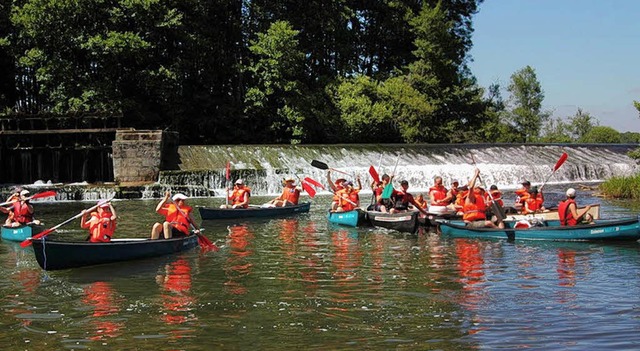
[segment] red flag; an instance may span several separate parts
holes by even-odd
[[[378,173],[375,169],[373,165],[371,165],[369,169],[369,173],[372,177],[373,179],[376,183],[380,183],[380,181]]]
[[[302,187],[309,195],[312,199],[316,194],[316,192],[314,188],[310,186],[307,182],[303,181],[301,183]]]
[[[230,161],[228,161],[226,165],[225,172],[226,172],[225,175],[227,181],[231,180],[230,179]]]
[[[304,180],[304,181],[308,182],[308,183],[320,188],[324,190],[325,188],[323,184],[309,177],[305,177]]]

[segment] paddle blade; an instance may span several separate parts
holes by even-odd
[[[57,193],[55,192],[57,191],[43,191],[45,192],[38,193],[29,198],[34,199],[36,199],[50,197],[55,197]]]
[[[565,152],[564,152],[559,159],[555,165],[553,170],[554,172],[561,167],[563,163],[567,160],[568,156],[569,155]]]
[[[202,249],[207,250],[217,251],[220,249],[215,244],[210,241],[207,237],[200,233],[199,234],[195,234],[197,235],[197,239],[199,244]]]
[[[228,182],[230,179],[230,161],[228,161],[225,168],[225,177]]]
[[[304,181],[300,184],[302,184],[302,188],[308,193],[311,198],[314,198],[316,194],[316,191],[309,184]]]
[[[327,164],[317,160],[312,160],[311,165],[316,168],[324,170],[328,170],[329,168]]]
[[[382,193],[382,198],[385,199],[389,199],[391,196],[393,192],[393,185],[390,183],[386,185]]]
[[[324,190],[325,188],[323,184],[309,177],[305,177],[304,180],[306,182],[312,185],[320,188]]]
[[[55,230],[54,228],[51,228],[39,233],[32,237],[25,240],[20,243],[20,246],[24,248],[30,246],[32,241],[32,240],[36,240],[48,235],[49,234]]]
[[[380,183],[379,175],[377,171],[376,170],[372,164],[369,169],[369,173],[372,177],[373,179],[376,183]]]

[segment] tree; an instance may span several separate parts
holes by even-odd
[[[569,129],[573,134],[576,140],[580,139],[584,136],[594,127],[599,125],[599,121],[591,116],[589,113],[584,113],[579,107],[575,115],[569,118]]]
[[[544,93],[540,83],[537,78],[535,71],[532,67],[527,66],[512,75],[508,90],[511,94],[510,100],[512,107],[510,115],[513,124],[518,132],[522,137],[522,142],[530,142],[537,139],[544,122],[549,118],[550,113],[542,111],[542,103],[544,99]]]
[[[300,143],[304,135],[303,125],[304,117],[300,108],[302,92],[302,84],[298,79],[303,68],[304,54],[299,50],[297,36],[299,31],[294,30],[288,22],[278,21],[273,23],[267,32],[258,35],[257,39],[253,41],[249,49],[255,58],[248,67],[253,83],[247,90],[245,100],[248,118],[256,132],[261,132],[266,137],[263,127],[271,131],[270,136],[264,142],[273,141],[278,142],[289,141],[293,143]]]
[[[550,143],[570,143],[574,141],[569,134],[570,128],[571,130],[571,125],[567,124],[560,117],[555,119],[549,119],[545,124],[542,131],[542,136],[540,139],[541,142]]]
[[[588,143],[621,143],[621,136],[619,132],[614,129],[610,127],[604,126],[595,126],[591,130],[580,139],[579,142]]]
[[[640,102],[636,101],[634,101],[634,106],[638,111],[640,114]]]

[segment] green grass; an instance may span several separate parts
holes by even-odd
[[[614,177],[606,181],[600,185],[600,191],[606,195],[616,198],[631,199],[635,199],[640,200],[640,173],[634,176],[626,177]]]

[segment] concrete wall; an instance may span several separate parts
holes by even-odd
[[[115,139],[112,144],[114,179],[117,183],[124,184],[151,183],[157,181],[160,170],[166,170],[177,169],[178,157],[178,134],[174,132],[169,132],[157,130],[117,130]]]

